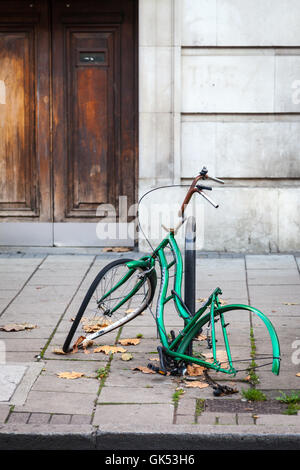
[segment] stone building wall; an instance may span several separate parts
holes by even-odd
[[[139,0],[139,196],[159,185],[189,184],[193,176],[206,164],[210,173],[225,179],[225,186],[214,188],[211,196],[221,205],[217,210],[198,197],[189,208],[195,210],[198,221],[198,248],[203,250],[259,252],[280,252],[300,250],[300,67],[300,5],[298,0]],[[159,213],[159,220],[166,221],[183,199],[186,189],[175,187],[153,192],[143,199],[140,210],[142,227],[154,243],[161,235],[153,215]],[[141,236],[140,247],[144,250],[147,245]]]

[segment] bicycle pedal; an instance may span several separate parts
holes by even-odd
[[[213,391],[214,396],[221,396],[231,394],[238,393],[238,390],[231,387],[225,385],[223,386],[219,384],[213,387],[214,391],[214,393]]]
[[[152,370],[157,373],[161,375],[167,375],[167,373],[168,372],[164,371],[158,367],[150,363],[149,363],[147,367],[151,370]]]

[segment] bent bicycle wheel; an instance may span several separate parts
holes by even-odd
[[[143,312],[151,302],[154,295],[156,284],[155,270],[149,275],[143,276],[143,268],[128,269],[127,264],[133,259],[120,259],[110,263],[101,270],[96,277],[89,288],[84,298],[67,336],[62,349],[67,353],[70,349],[70,345],[75,333],[83,337],[85,341],[91,340],[103,335],[125,324]]]
[[[278,376],[280,369],[280,346],[276,331],[267,316],[257,309],[248,305],[234,304],[229,304],[215,309],[214,314],[214,324],[210,320],[210,313],[206,314],[184,338],[176,352],[182,355],[188,355],[188,346],[192,339],[197,338],[193,345],[193,357],[197,360],[189,362],[205,361],[209,363],[208,368],[234,375],[239,372],[244,373],[266,366],[271,367],[271,371]]]

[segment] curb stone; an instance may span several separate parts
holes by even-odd
[[[246,426],[239,426],[239,432],[232,426],[204,426],[197,426],[197,432],[189,426],[177,426],[175,431],[169,428],[163,427],[159,430],[143,429],[132,432],[119,430],[117,426],[108,430],[95,429],[91,426],[69,427],[56,425],[49,433],[49,427],[32,426],[28,430],[28,425],[15,427],[10,425],[0,429],[0,450],[86,450],[119,451],[170,450],[175,451],[190,450],[194,451],[205,450],[300,450],[300,435],[290,427],[280,428],[280,433],[275,429],[269,427],[267,432],[253,432],[253,428]]]

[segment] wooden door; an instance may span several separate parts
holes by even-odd
[[[47,2],[35,2],[13,1],[0,1],[0,215],[1,221],[52,221],[51,201],[52,197],[51,190],[50,117],[50,100],[49,49],[50,45],[48,23],[48,7]]]
[[[20,238],[19,244],[23,244],[25,224],[29,244],[45,244],[36,236],[31,239],[31,234],[38,234],[40,225],[47,232],[46,239],[55,245],[55,225],[67,222],[99,222],[95,212],[100,204],[112,204],[118,212],[118,200],[120,195],[127,196],[129,206],[136,201],[137,152],[137,0],[74,0],[69,2],[60,0],[11,0],[0,2],[0,222],[22,222],[21,230],[13,228],[15,235]],[[10,239],[10,232],[5,232],[2,224],[0,232],[0,244],[6,244]],[[68,234],[63,243],[68,245]]]
[[[136,0],[100,0],[96,1],[84,0],[69,3],[55,0],[52,2],[53,34],[52,38],[53,78],[53,148],[54,170],[54,222],[79,221],[95,221],[97,207],[101,204],[113,204],[117,211],[119,195],[127,196],[129,206],[135,202],[137,146],[137,92],[136,69]]]

